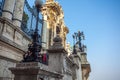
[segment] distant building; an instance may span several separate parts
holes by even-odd
[[[44,52],[48,52],[49,56],[49,61],[48,65],[40,64],[44,66],[45,66],[49,69],[52,70],[51,74],[54,74],[49,76],[44,74],[41,79],[46,80],[88,80],[89,74],[91,70],[90,69],[90,65],[87,60],[86,53],[84,52],[80,52],[80,51],[78,47],[76,47],[77,54],[72,54],[72,50],[70,46],[70,44],[66,44],[66,36],[68,32],[69,34],[69,30],[66,26],[64,22],[64,14],[62,8],[59,3],[54,1],[55,0],[46,0],[41,9],[41,14],[42,12],[41,18],[39,18],[39,28],[39,33],[41,34],[42,40],[42,49],[47,51]],[[0,80],[13,80],[14,78],[14,76],[9,69],[11,67],[15,67],[16,63],[18,63],[23,59],[23,55],[26,53],[28,46],[28,44],[32,42],[31,36],[30,35],[34,32],[36,17],[35,8],[34,6],[31,8],[28,3],[27,0],[1,0],[0,3],[0,50]],[[53,75],[58,75],[59,72],[60,78],[52,78],[54,77]],[[58,43],[52,40],[56,38],[59,42]],[[59,38],[55,37],[57,36],[61,37]],[[61,39],[62,41],[58,40]],[[60,50],[60,55],[59,53]]]

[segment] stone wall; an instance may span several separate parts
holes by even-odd
[[[63,80],[73,80],[73,76],[71,75],[73,75],[71,67],[73,67],[73,63],[74,64],[71,59],[66,56],[65,60],[64,61],[64,70],[63,74],[64,74]]]
[[[27,51],[28,43],[32,41],[31,40],[26,34],[25,36],[25,32],[24,34],[19,27],[14,26],[12,22],[9,19],[5,18],[1,18],[0,16],[0,80],[11,80],[13,79],[13,75],[11,73],[8,69],[8,68],[13,67],[14,67],[16,62],[20,62],[23,58],[23,54]]]
[[[0,41],[0,56],[3,57],[13,60],[17,62],[17,61],[21,61],[23,57],[24,52],[13,47],[5,43]]]
[[[11,71],[8,70],[9,67],[14,67],[15,66],[15,62],[13,62],[4,58],[1,59],[0,57],[0,80],[12,80],[14,76],[13,75],[11,72]]]
[[[40,79],[45,80],[61,80],[63,76],[64,75],[60,75],[62,74],[56,72],[53,70],[52,70],[47,66],[38,62],[31,62],[27,63],[18,63],[17,62],[16,67],[13,67],[9,68],[11,71],[15,76],[14,80],[42,80]]]
[[[21,28],[18,28],[11,23],[10,21],[5,18],[0,18],[0,56],[10,59],[17,61],[21,61],[22,60],[22,56],[25,52],[26,50],[27,52],[28,43],[31,41],[28,36],[25,35],[20,29]]]
[[[18,45],[19,47],[20,45],[23,50],[27,49],[28,43],[32,40],[26,35],[25,34],[23,31],[22,32],[20,28],[13,25],[13,23],[6,18],[0,18],[0,37],[4,37],[8,39],[10,40],[8,41],[11,41]]]

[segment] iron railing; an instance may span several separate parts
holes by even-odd
[[[29,1],[25,0],[24,10],[23,15],[21,28],[27,35],[31,37],[31,36],[33,33],[35,29],[36,22],[37,18],[37,12],[35,6],[31,7],[28,2]],[[38,23],[39,34],[41,34],[42,24],[42,19],[39,18]],[[42,17],[40,13],[39,16],[40,17]]]
[[[4,5],[4,1],[6,0],[0,0],[0,16],[2,16],[2,12]]]

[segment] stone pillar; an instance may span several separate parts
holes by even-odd
[[[46,49],[47,45],[47,34],[48,36],[47,27],[47,15],[43,15],[43,21],[42,34],[42,45],[43,49]]]
[[[24,1],[26,0],[16,0],[14,13],[13,16],[13,24],[16,26],[20,27],[21,25],[21,24],[23,13]]]
[[[5,0],[4,9],[3,7],[2,17],[9,18],[7,19],[12,20],[13,13],[15,2],[15,0]]]
[[[82,74],[81,70],[82,72],[81,65],[81,60],[79,55],[77,54],[72,54],[74,57],[74,61],[79,67],[78,69],[77,67],[76,74],[77,80],[82,80]]]
[[[50,32],[49,34],[50,29],[49,26],[49,22],[47,20],[47,24],[46,35],[47,39],[46,37],[46,47],[48,50],[49,46],[49,42],[50,44],[49,40],[50,36],[49,37]]]
[[[89,62],[87,60],[86,54],[87,55],[85,52],[80,52],[81,56],[81,60],[82,72],[82,76],[83,80],[87,80],[87,78],[88,78],[91,71],[91,68]]]
[[[43,17],[43,22],[42,35],[42,43],[43,41],[42,46],[44,49],[48,49],[49,47],[49,42],[50,34],[49,36],[50,29],[49,24],[48,15],[49,15],[47,10],[48,10],[46,6],[44,6],[41,8],[41,12]]]
[[[51,70],[55,71],[59,73],[63,73],[64,66],[65,62],[64,62],[67,55],[67,54],[63,46],[62,45],[62,39],[57,35],[58,36],[54,38],[53,43],[54,41],[53,46],[52,45],[48,51],[49,55],[49,66],[50,70]]]
[[[84,63],[88,63],[86,55],[88,55],[84,52],[80,52],[81,56],[81,61]]]

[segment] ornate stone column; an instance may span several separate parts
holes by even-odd
[[[15,0],[5,0],[4,9],[3,7],[2,17],[8,18],[8,19],[12,20],[13,13],[15,2]]]
[[[16,0],[14,13],[13,16],[13,24],[19,27],[21,26],[21,24],[23,13],[24,1],[26,0]]]
[[[41,9],[41,11],[43,18],[43,22],[42,35],[42,46],[44,49],[48,49],[49,47],[50,41],[49,43],[50,33],[50,29],[51,31],[50,26],[50,21],[48,19],[49,14],[48,9],[45,4]]]
[[[42,47],[45,49],[47,45],[47,37],[48,33],[47,28],[47,15],[43,15],[43,22],[42,35]]]

